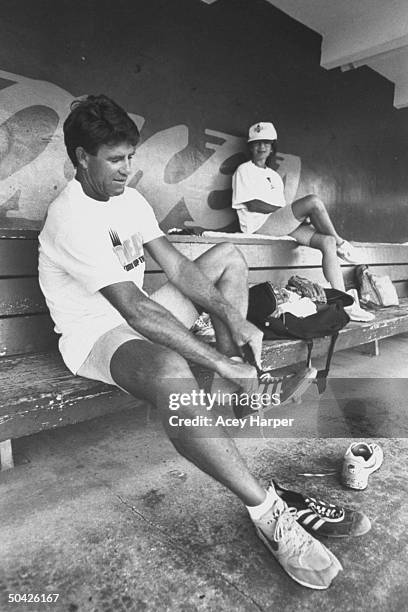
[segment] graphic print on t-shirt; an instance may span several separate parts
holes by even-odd
[[[128,271],[136,267],[145,261],[143,247],[143,243],[141,234],[137,232],[122,242],[117,231],[110,229],[109,234],[113,247],[113,249],[120,263],[125,270]]]

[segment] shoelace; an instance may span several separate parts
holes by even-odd
[[[290,552],[303,553],[307,547],[312,543],[312,540],[304,530],[298,526],[296,519],[297,519],[297,510],[293,507],[289,507],[285,504],[278,508],[274,517],[276,521],[273,537],[274,541],[277,542],[284,540]]]
[[[344,509],[328,503],[322,500],[317,500],[313,498],[305,498],[305,503],[314,511],[321,516],[333,519],[341,519],[344,515]]]
[[[273,382],[282,380],[282,377],[273,376],[269,371],[263,371],[265,372],[260,371],[258,377],[259,381],[263,383],[271,383]]]

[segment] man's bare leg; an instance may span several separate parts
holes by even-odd
[[[204,274],[208,277],[227,300],[234,305],[244,318],[248,308],[248,267],[241,253],[236,246],[230,243],[221,243],[212,248],[194,261]],[[228,357],[241,357],[241,351],[232,340],[229,330],[219,318],[212,315],[211,319],[215,332],[217,350]],[[219,393],[224,398],[237,391],[238,387],[234,382],[222,379],[215,373],[211,389],[213,393]]]
[[[185,426],[180,421],[175,433],[169,421],[170,416],[176,413],[169,408],[170,394],[189,393],[191,398],[194,391],[199,392],[199,388],[184,358],[170,349],[142,340],[130,340],[117,349],[111,360],[111,373],[116,383],[137,397],[147,399],[159,409],[164,428],[176,450],[188,460],[234,493],[245,504],[258,535],[287,573],[301,585],[320,589],[328,587],[342,567],[336,557],[302,528],[272,485],[267,492],[249,471],[235,444],[223,427],[217,427],[216,437],[205,437],[205,431]],[[208,417],[206,406],[181,406],[177,411],[178,418]],[[289,551],[283,555],[278,553],[276,545],[277,537],[280,541],[279,550]]]
[[[142,340],[130,340],[117,349],[111,361],[111,374],[118,384],[136,396],[150,400],[158,407],[165,429],[177,451],[200,469],[231,490],[246,505],[258,535],[287,573],[295,580],[304,586],[320,589],[327,588],[341,569],[340,563],[330,551],[304,531],[272,486],[266,491],[251,474],[232,440],[223,428],[218,428],[218,438],[203,437],[198,430],[181,426],[177,428],[177,437],[173,437],[169,420],[169,394],[184,392],[191,393],[198,388],[184,359],[172,351]],[[207,408],[189,406],[177,410],[179,417],[208,416]],[[277,535],[280,541],[278,551],[285,550],[287,554],[277,553]]]
[[[247,265],[243,256],[236,246],[230,243],[222,243],[214,247],[195,260],[200,269],[214,284],[223,296],[245,317],[248,309],[248,270]],[[216,317],[211,316],[216,335],[217,350],[227,356],[241,356],[241,351],[232,340],[229,330],[221,320]]]
[[[169,411],[169,400],[170,394],[188,393],[191,398],[194,391],[198,393],[200,389],[185,359],[170,349],[142,340],[131,340],[118,347],[111,360],[111,374],[116,383],[136,397],[148,400],[159,409],[162,421],[167,434],[178,452],[202,470],[230,489],[248,506],[255,506],[263,502],[266,495],[264,489],[256,479],[252,476],[239,453],[234,442],[223,427],[217,427],[217,437],[204,437],[204,429],[189,427],[170,427],[169,416],[176,414],[180,417],[192,418],[196,416],[211,416],[211,412],[202,406],[193,406],[181,407],[176,411]]]

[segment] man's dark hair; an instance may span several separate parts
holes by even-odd
[[[76,148],[81,145],[88,154],[96,155],[100,146],[105,145],[113,145],[125,142],[135,146],[139,140],[139,132],[137,127],[126,111],[110,98],[102,94],[96,96],[91,94],[85,99],[72,102],[71,111],[63,125],[65,146],[70,159],[75,167],[79,164],[76,155]]]

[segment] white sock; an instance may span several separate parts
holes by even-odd
[[[230,361],[239,361],[239,363],[244,363],[244,361],[241,356],[240,358],[237,354],[232,357],[228,358],[232,360]],[[219,372],[214,372],[214,376],[213,381],[226,380],[225,378],[221,378],[221,376],[217,373]],[[236,390],[238,387],[238,385],[232,382],[228,381],[228,386],[233,386]]]
[[[256,506],[246,506],[247,509],[252,520],[256,521],[260,519],[274,504],[277,499],[280,499],[275,490],[272,484],[269,490],[267,490],[265,500],[260,504]]]
[[[220,392],[225,394],[229,393],[231,394],[236,392],[238,388],[237,384],[233,382],[220,377],[219,374],[215,372],[211,388],[211,392],[214,393]],[[230,359],[237,362],[243,362],[243,359],[239,356],[231,356]]]
[[[238,356],[233,356],[228,358],[232,360],[233,361],[243,363],[244,361],[242,357]],[[217,372],[215,372],[214,375],[214,379],[219,379],[221,378]]]

